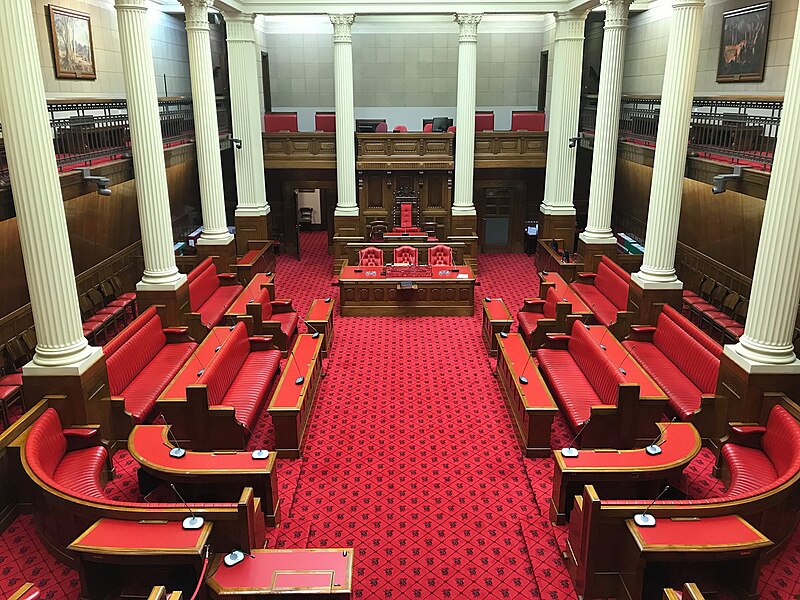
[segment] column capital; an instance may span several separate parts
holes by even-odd
[[[580,11],[571,11],[554,13],[556,24],[555,40],[584,40],[584,27],[588,11]]]
[[[146,11],[148,8],[148,0],[115,0],[114,6],[118,10],[135,10]]]
[[[208,16],[208,9],[213,6],[213,0],[178,0],[184,8],[185,14],[185,23],[186,29],[209,29]]]
[[[329,17],[334,29],[333,39],[334,43],[352,43],[351,27],[355,19],[355,14],[330,14]]]
[[[627,28],[629,11],[631,0],[599,0],[605,9],[605,18],[604,29],[621,28]]]
[[[250,13],[234,13],[236,14],[225,15],[227,42],[250,42],[255,43],[255,30],[254,25],[255,19],[255,15]]]
[[[477,28],[482,18],[482,14],[478,14],[470,13],[466,14],[462,13],[457,13],[454,15],[454,19],[459,25],[459,42],[477,42]]]
[[[702,8],[706,5],[704,0],[674,0],[672,4],[672,9],[683,8]]]

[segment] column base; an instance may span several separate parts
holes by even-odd
[[[270,221],[268,211],[261,215],[245,214],[239,214],[238,209],[235,218],[235,226],[236,230],[235,234],[236,252],[237,257],[243,256],[248,250],[248,242],[252,240],[266,240],[270,239]]]
[[[571,214],[555,214],[548,212],[543,212],[544,206],[539,214],[539,228],[538,239],[552,239],[563,240],[565,249],[572,253],[575,249],[575,238],[576,220],[574,209]]]
[[[74,365],[63,367],[43,367],[30,362],[23,367],[23,390],[26,406],[31,407],[47,395],[58,396],[49,403],[58,411],[64,426],[87,424],[100,424],[104,439],[113,439],[110,423],[110,405],[106,399],[110,396],[105,360],[101,347],[93,347],[90,357]]]
[[[359,217],[359,211],[358,206],[341,206],[337,205],[334,211],[334,217]]]
[[[470,266],[476,275],[478,271],[477,258],[479,251],[478,247],[479,241],[477,234],[477,215],[457,214],[453,213],[451,217],[450,222],[450,234],[447,241],[458,242],[462,242],[466,244],[464,256],[464,261],[466,265]]]
[[[232,235],[227,242],[217,244],[207,243],[202,243],[202,238],[199,239],[196,247],[197,251],[198,263],[204,260],[208,257],[213,257],[213,261],[219,273],[225,273],[234,272],[230,265],[235,265],[236,261],[236,241]]]
[[[598,241],[592,240],[588,242],[584,239],[582,232],[578,238],[577,253],[582,257],[584,265],[585,272],[596,272],[602,256],[607,256],[613,260],[615,260],[617,252],[616,239],[611,242],[607,241]]]
[[[356,237],[364,239],[366,234],[361,225],[361,220],[358,213],[345,215],[339,214],[338,209],[334,216],[334,235],[342,237]]]
[[[454,217],[473,216],[477,215],[474,205],[466,206],[457,206],[453,205],[451,209],[451,215]]]
[[[655,325],[663,306],[668,304],[680,312],[682,299],[682,282],[676,280],[675,285],[665,286],[656,286],[644,285],[635,275],[632,275],[629,289],[628,310],[634,312],[634,324],[649,325]]]
[[[141,282],[137,284],[136,302],[139,313],[154,305],[164,307],[158,311],[164,327],[185,326],[185,313],[190,312],[189,286],[185,275],[177,286],[151,286]]]

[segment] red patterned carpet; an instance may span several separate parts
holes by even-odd
[[[576,598],[560,556],[567,528],[550,526],[547,516],[552,470],[551,459],[523,459],[481,338],[479,300],[474,318],[335,318],[335,342],[314,411],[302,460],[280,460],[278,468],[283,524],[268,534],[267,547],[355,547],[354,599],[433,599]],[[0,536],[0,597],[29,580],[37,583],[49,599],[78,597],[78,577],[49,556],[36,537],[30,516],[22,516]],[[277,259],[277,296],[293,298],[295,307],[304,315],[312,299],[331,295],[338,300],[324,233],[302,234],[302,261],[282,256]],[[476,297],[503,297],[511,309],[521,306],[523,297],[536,295],[537,285],[532,259],[523,255],[487,255],[480,258],[480,282]],[[800,536],[796,535],[788,548],[764,568],[762,598],[783,599],[800,593]],[[719,482],[710,477],[711,456],[704,451],[686,471],[684,486],[692,496],[710,495],[719,489]],[[135,464],[126,452],[116,455],[119,477],[111,484],[120,497],[140,499],[135,481]],[[272,426],[265,412],[250,446],[272,448]],[[557,448],[567,440],[564,424],[557,420],[552,439]]]

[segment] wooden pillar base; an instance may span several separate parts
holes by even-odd
[[[269,234],[270,228],[270,214],[254,216],[235,216],[235,227],[236,257],[242,257],[248,250],[248,242],[254,240],[266,240],[271,239]]]
[[[209,256],[213,257],[214,263],[217,269],[218,273],[227,273],[232,272],[231,268],[236,262],[236,240],[234,239],[227,244],[222,245],[208,244],[197,244],[197,257],[198,263],[203,261]]]
[[[617,249],[616,244],[587,244],[584,240],[579,238],[577,249],[577,253],[583,258],[584,272],[596,272],[602,256],[607,256],[613,260],[616,260]]]
[[[538,235],[539,239],[560,239],[564,240],[564,246],[571,254],[575,249],[575,241],[576,219],[575,214],[547,214],[539,212],[539,231]]]
[[[186,326],[185,314],[190,312],[189,286],[187,280],[181,285],[175,289],[147,289],[143,287],[137,286],[136,301],[139,314],[149,307],[154,305],[164,307],[158,310],[164,327]]]
[[[466,245],[464,256],[464,263],[472,268],[474,273],[477,273],[477,266],[478,246],[479,240],[477,234],[477,215],[451,215],[450,224],[450,234],[447,239],[451,242],[464,242]]]
[[[682,297],[682,289],[648,288],[642,288],[636,280],[632,278],[629,289],[628,310],[634,313],[633,324],[642,325],[656,325],[657,319],[664,305],[668,304],[680,312]]]

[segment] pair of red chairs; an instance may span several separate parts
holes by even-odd
[[[431,247],[428,251],[428,262],[429,266],[453,266],[453,262],[452,249],[448,246],[441,244]],[[359,251],[359,267],[378,267],[383,266],[383,251],[376,247],[371,246]],[[406,264],[418,266],[418,248],[406,245],[394,248],[393,257],[394,264]]]

